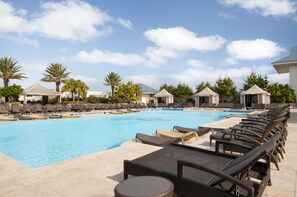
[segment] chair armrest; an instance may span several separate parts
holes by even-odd
[[[258,131],[252,131],[254,130],[239,127],[235,126],[230,128],[231,129],[233,134],[238,133],[235,131],[241,131],[241,133],[246,133],[254,135],[257,137],[261,138],[263,136],[263,132],[262,135],[257,132]]]
[[[248,142],[252,143],[256,143],[256,144],[260,145],[262,144],[258,141],[244,134],[236,133],[232,133],[233,132],[229,133],[225,133],[223,136],[223,138],[225,134],[228,134],[235,137],[241,137]],[[239,138],[235,139],[236,140],[244,140],[242,139],[237,139]],[[224,138],[221,139],[224,140]]]
[[[234,146],[242,148],[249,150],[252,150],[254,147],[243,145],[237,144],[231,141],[223,140],[216,140],[215,152],[218,153],[220,153],[219,148],[219,147],[221,144],[224,145]]]
[[[236,179],[220,170],[221,171],[215,171],[199,164],[190,162],[189,161],[179,160],[177,162],[177,177],[179,178],[183,178],[183,166],[188,167],[203,171],[212,174],[221,178],[224,180],[229,181],[234,184],[242,188],[247,191],[248,195],[248,196],[253,197],[254,195],[254,188],[246,185],[242,183]]]

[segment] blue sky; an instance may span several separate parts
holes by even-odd
[[[208,81],[214,84],[218,77],[230,76],[240,89],[243,81],[252,71],[262,75],[267,75],[270,82],[288,83],[288,74],[277,74],[271,63],[289,54],[290,47],[297,45],[297,2],[290,0],[214,0],[210,1],[184,0],[136,0],[93,0],[83,1],[77,0],[55,1],[22,0],[8,1],[0,1],[0,57],[7,56],[17,60],[28,78],[23,80],[11,80],[11,84],[19,84],[25,88],[40,80],[47,65],[54,63],[60,63],[67,66],[72,78],[81,79],[93,90],[110,91],[110,88],[103,85],[104,77],[110,72],[116,72],[120,74],[125,82],[129,81],[146,84],[157,89],[165,82],[172,84],[186,83],[193,88],[202,81]],[[43,83],[50,88],[55,88],[54,83]]]

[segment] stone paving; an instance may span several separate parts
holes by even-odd
[[[70,160],[43,167],[33,169],[1,153],[0,154],[0,197],[19,197],[17,196],[34,197],[53,196],[58,197],[78,197],[82,196],[93,197],[106,197],[113,196],[113,189],[122,179],[123,160],[127,159],[130,160],[159,149],[159,147],[152,146],[130,141],[125,143],[120,147]],[[289,136],[286,145],[286,151],[285,158],[280,164],[280,171],[276,170],[272,164],[272,186],[266,188],[263,196],[282,197],[297,197],[296,189],[297,183],[297,110],[292,110],[291,117],[288,123]],[[190,145],[197,146],[203,148],[211,149],[214,147],[209,147],[209,133],[207,135],[200,137],[198,141],[192,141]],[[228,119],[229,123],[221,121],[218,126],[225,127],[231,122],[235,124],[237,121]]]

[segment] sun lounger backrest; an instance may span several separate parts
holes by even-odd
[[[281,137],[279,133],[277,133],[273,136],[262,145],[255,148],[247,153],[243,155],[238,157],[229,163],[222,171],[227,174],[231,176],[237,175],[243,172],[244,172],[265,155],[276,146],[276,141]],[[213,179],[208,182],[208,185],[212,185],[213,186],[218,184],[222,182],[223,180],[224,179],[218,177],[214,177]]]

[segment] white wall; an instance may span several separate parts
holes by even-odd
[[[142,94],[141,98],[141,102],[144,103],[149,103],[150,100],[155,98],[152,96],[154,95],[148,94]]]
[[[297,65],[293,65],[295,66],[290,66],[289,69],[289,85],[292,86],[290,87],[294,89],[295,93],[296,96],[297,94]]]

